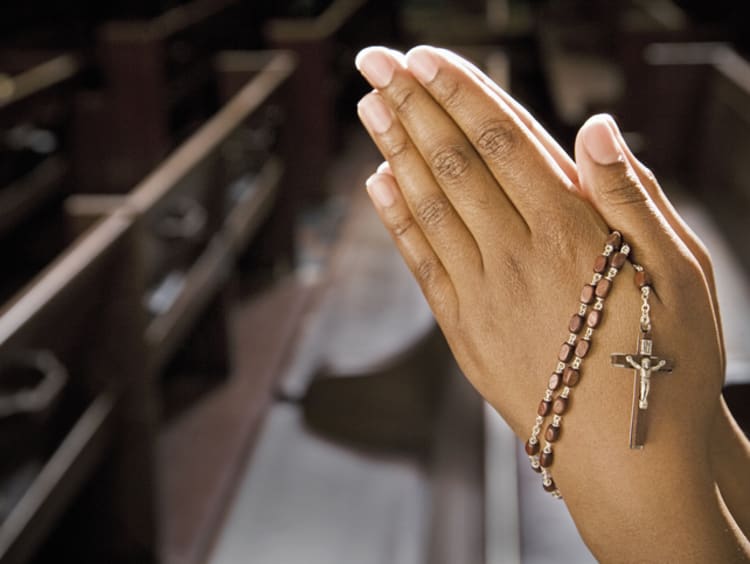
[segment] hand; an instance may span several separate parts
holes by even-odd
[[[612,122],[600,116],[584,126],[577,144],[578,168],[516,103],[452,54],[428,48],[414,49],[406,58],[378,47],[359,54],[359,67],[377,91],[366,96],[359,105],[360,116],[389,164],[368,181],[368,188],[382,219],[421,286],[463,371],[486,399],[494,405],[521,438],[527,437],[559,347],[567,336],[567,322],[577,306],[577,298],[611,226],[621,231],[634,248],[634,258],[652,274],[656,294],[652,300],[656,354],[676,361],[675,373],[658,377],[652,387],[648,447],[637,454],[626,449],[633,376],[609,367],[609,353],[633,350],[641,302],[631,283],[632,268],[624,267],[607,302],[604,325],[598,330],[564,424],[563,438],[556,448],[555,476],[581,532],[596,554],[625,540],[629,529],[664,513],[664,504],[654,503],[656,491],[676,500],[683,493],[669,476],[653,471],[664,467],[687,479],[695,491],[682,502],[696,509],[716,506],[706,451],[712,422],[718,411],[723,359],[708,256],[658,198],[658,186],[626,149]],[[604,524],[620,523],[621,531],[601,532]],[[591,519],[590,503],[602,504]],[[663,518],[676,527],[672,511]],[[644,483],[651,500],[644,499]]]

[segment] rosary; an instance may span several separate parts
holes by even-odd
[[[606,240],[604,250],[594,261],[592,281],[583,287],[577,312],[571,318],[568,326],[569,336],[561,347],[555,369],[550,377],[544,396],[539,405],[534,426],[525,447],[532,469],[542,475],[542,488],[557,498],[562,498],[550,471],[554,459],[553,444],[560,439],[563,419],[568,407],[573,390],[580,381],[583,362],[590,349],[594,332],[602,320],[605,300],[610,293],[615,277],[629,258],[630,246],[624,242],[620,233],[614,230]],[[670,372],[673,367],[672,361],[654,356],[649,299],[652,287],[651,279],[644,268],[630,261],[636,272],[634,279],[641,295],[642,304],[636,354],[611,354],[612,366],[634,369],[634,374],[629,443],[630,449],[642,449],[646,439],[648,400],[652,375],[661,372]],[[545,429],[543,446],[540,437],[544,423],[551,413],[552,419]]]

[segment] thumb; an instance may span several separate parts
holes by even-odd
[[[636,262],[659,264],[675,255],[675,241],[679,241],[672,229],[653,201],[630,164],[619,141],[615,135],[616,125],[609,115],[601,114],[589,118],[579,131],[575,145],[575,153],[581,189],[611,229],[615,229],[621,232],[634,249]]]

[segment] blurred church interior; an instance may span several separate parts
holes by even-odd
[[[677,207],[712,252],[724,322],[728,362],[725,397],[747,433],[750,426],[750,112],[750,19],[737,11],[743,2],[681,0],[110,0],[24,0],[0,8],[0,563],[277,564],[526,564],[594,562],[561,503],[549,500],[526,465],[520,442],[462,378],[420,292],[370,206],[363,184],[381,160],[356,118],[356,102],[368,89],[352,63],[359,48],[378,43],[401,49],[424,43],[449,47],[467,56],[531,110],[568,151],[585,117],[602,110],[615,116],[634,152],[654,170]]]

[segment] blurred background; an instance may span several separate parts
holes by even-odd
[[[152,0],[74,1],[24,0],[0,8],[0,563],[88,562],[161,564],[304,563],[580,563],[593,561],[561,504],[547,498],[510,430],[461,377],[421,295],[367,201],[363,183],[381,161],[356,119],[356,101],[369,90],[352,63],[359,48],[378,43],[405,50],[422,42],[452,48],[471,59],[527,106],[568,150],[587,115],[602,111],[613,113],[635,153],[653,169],[679,210],[710,248],[715,264],[728,356],[725,396],[739,421],[748,429],[750,366],[750,253],[746,231],[750,209],[750,34],[743,2],[678,0],[408,0]]]

